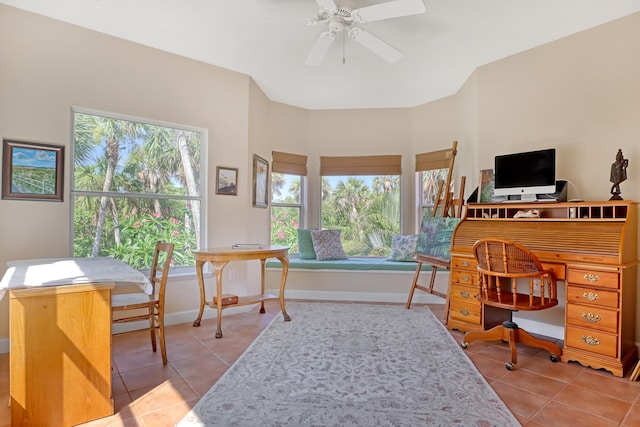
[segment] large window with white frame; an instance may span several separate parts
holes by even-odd
[[[161,240],[175,244],[172,267],[190,267],[195,264],[192,251],[200,247],[203,234],[200,220],[203,216],[204,192],[201,183],[201,161],[206,134],[202,131],[184,126],[175,126],[87,111],[77,110],[73,113],[72,211],[72,236],[74,257],[113,256],[139,269],[150,268],[155,242]]]

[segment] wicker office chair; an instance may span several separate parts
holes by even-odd
[[[128,311],[133,311],[135,313],[112,319],[113,324],[148,320],[153,352],[157,352],[156,335],[156,324],[159,330],[159,337],[163,364],[167,366],[167,359],[164,328],[164,317],[165,295],[166,286],[174,245],[158,241],[155,246],[153,259],[150,271],[150,279],[153,289],[152,295],[141,292],[112,295],[112,313]]]
[[[481,239],[475,243],[473,250],[477,263],[479,293],[475,296],[482,304],[508,310],[512,313],[516,311],[533,311],[546,309],[558,305],[556,277],[552,270],[544,270],[538,258],[527,248],[515,242],[503,239]],[[511,361],[506,363],[506,369],[513,370],[517,363],[516,343],[520,342],[526,345],[547,350],[553,363],[558,361],[562,350],[554,343],[534,337],[524,330],[518,328],[517,324],[510,320],[489,330],[468,332],[463,338],[462,347],[466,348],[471,341],[482,340],[487,341],[502,340],[510,344]]]

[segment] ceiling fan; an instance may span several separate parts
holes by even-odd
[[[334,0],[315,0],[319,7],[317,18],[308,21],[308,25],[324,24],[328,26],[328,30],[320,34],[306,60],[306,64],[311,66],[321,64],[329,49],[335,40],[337,33],[345,32],[352,39],[391,63],[398,61],[403,56],[401,52],[371,33],[353,24],[365,23],[406,16],[420,14],[425,12],[424,0],[395,0],[355,9],[351,9],[347,7],[337,6]]]

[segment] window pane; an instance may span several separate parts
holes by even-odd
[[[200,137],[197,132],[86,114],[75,113],[74,169],[74,190],[87,191],[104,191],[199,196],[199,179]]]
[[[400,233],[400,175],[392,176],[332,176],[322,177],[322,227],[326,229],[340,229],[343,248],[348,255],[355,256],[389,256],[391,244],[391,235]]]
[[[96,256],[111,256],[121,260],[135,268],[141,269],[150,267],[155,243],[159,240],[175,244],[172,262],[173,267],[195,265],[192,251],[197,249],[197,241],[193,221],[192,208],[196,207],[199,212],[199,201],[171,200],[160,200],[162,214],[156,213],[153,209],[154,200],[148,199],[122,198],[107,197],[108,208],[105,213],[105,219],[97,240],[96,235],[98,228],[94,213],[98,211],[103,197],[75,196],[74,201],[74,257],[91,257],[96,242],[98,243]]]
[[[422,178],[422,201],[421,205],[426,206],[432,206],[435,202],[440,181],[446,181],[448,171],[448,167],[443,169],[431,170],[421,172]]]
[[[288,207],[272,206],[271,211],[271,244],[276,245],[288,246],[292,249],[288,252],[293,253],[298,253],[299,251],[297,231],[300,223],[300,216],[301,208],[297,207]]]
[[[200,173],[200,136],[198,132],[81,113],[74,113],[73,186],[72,191],[74,256],[114,256],[139,269],[150,267],[155,242],[161,240],[175,244],[172,266],[191,266],[195,264],[192,251],[200,247],[200,215],[201,203],[199,179]]]
[[[301,196],[301,191],[302,177],[297,175],[292,175],[276,173],[271,173],[271,203],[282,204],[282,203],[289,204],[300,204]]]

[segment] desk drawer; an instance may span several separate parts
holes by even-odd
[[[569,303],[566,309],[566,316],[568,324],[574,325],[586,328],[591,328],[616,334],[618,330],[618,312],[615,310],[577,304]]]
[[[450,277],[451,283],[457,283],[470,286],[477,286],[477,275],[476,271],[468,271],[452,270],[450,273]]]
[[[475,295],[479,292],[477,287],[462,285],[456,283],[452,283],[450,297],[461,301],[466,301],[481,304],[475,299]]]
[[[619,287],[619,274],[616,272],[609,272],[594,270],[590,270],[574,269],[570,268],[568,272],[568,282],[574,284],[579,284],[601,288],[618,289]]]
[[[572,347],[611,357],[617,357],[617,336],[613,334],[581,328],[573,326],[567,326],[566,331],[566,345]]]
[[[453,257],[451,261],[451,269],[466,270],[476,271],[477,261],[473,258],[465,258]]]
[[[473,325],[481,325],[481,305],[474,297],[473,301],[462,301],[455,299],[450,300],[449,314],[450,318],[455,320]]]
[[[619,307],[619,296],[618,292],[605,290],[581,287],[569,285],[567,288],[566,298],[568,302],[575,302],[616,309]]]

